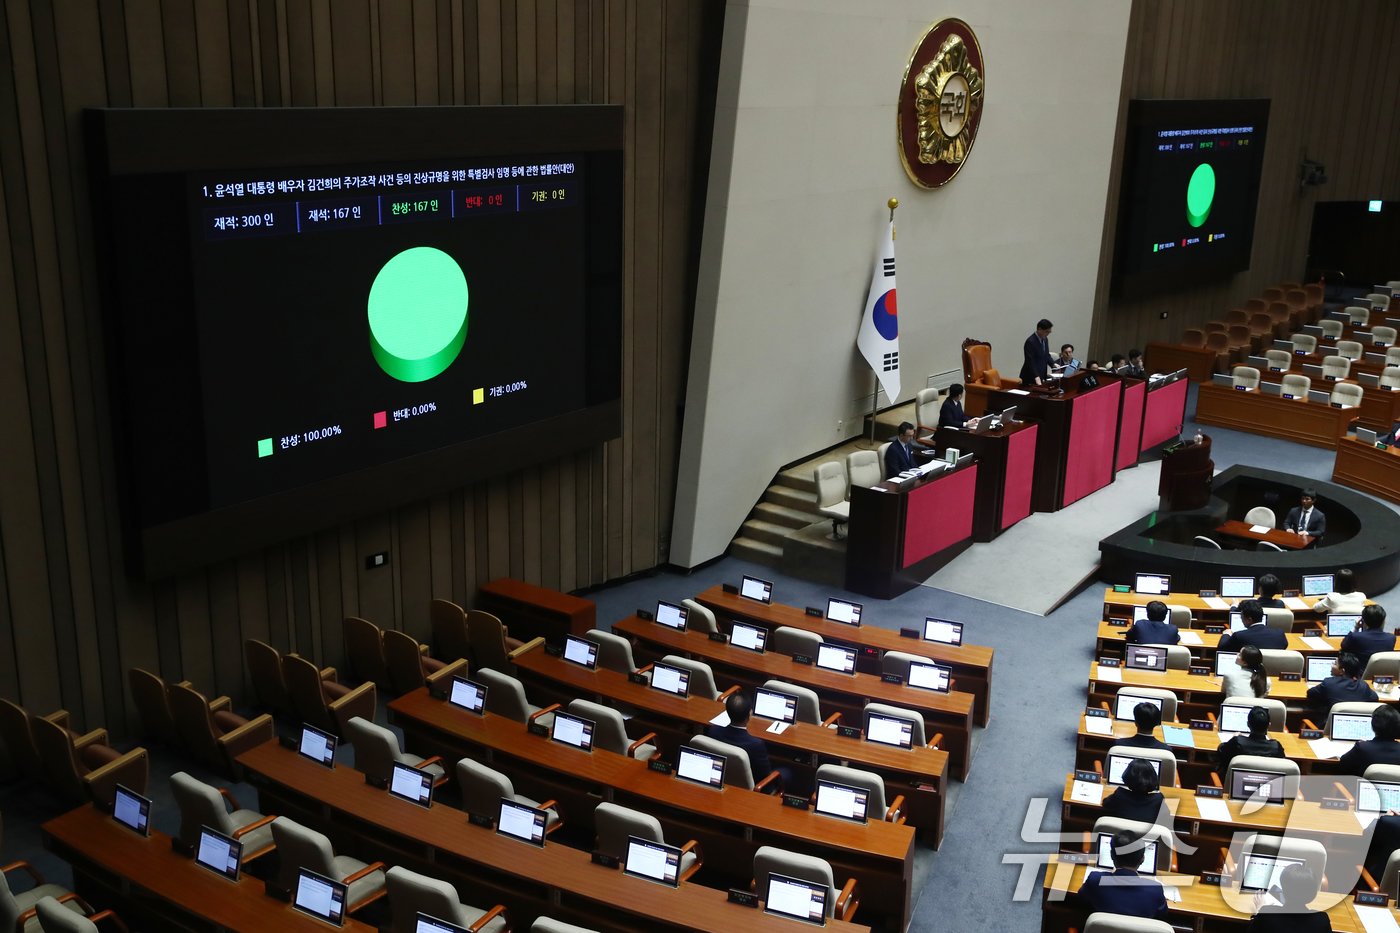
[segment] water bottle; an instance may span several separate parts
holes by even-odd
[[[1203,443],[1203,436],[1199,429],[1198,429],[1194,435],[1193,442],[1195,445],[1199,445]]]

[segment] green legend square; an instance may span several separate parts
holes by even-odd
[[[273,438],[265,438],[258,441],[258,457],[261,458],[267,457],[272,455],[274,451]]]

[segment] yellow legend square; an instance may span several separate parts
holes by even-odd
[[[481,404],[484,400],[484,388],[477,388],[473,390],[473,404]]]

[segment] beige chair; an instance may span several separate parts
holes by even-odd
[[[916,747],[923,745],[936,748],[942,739],[942,733],[937,733],[926,739],[924,718],[921,714],[913,710],[888,704],[867,701],[863,709],[864,713],[871,713],[908,722],[911,728],[911,746]]]
[[[1168,604],[1168,621],[1180,629],[1188,628],[1192,626],[1193,621],[1189,607],[1172,604]]]
[[[1257,368],[1246,366],[1236,366],[1232,372],[1233,386],[1246,388],[1252,391],[1258,389],[1261,374]]]
[[[797,700],[795,721],[816,725],[830,726],[840,721],[840,712],[823,721],[820,705],[820,699],[816,691],[811,688],[775,679],[769,679],[762,685],[764,689],[795,696]]]
[[[850,504],[847,500],[848,490],[844,466],[838,461],[828,461],[819,465],[813,473],[817,496],[816,506],[819,513],[832,520],[832,537],[840,538],[840,526],[846,523],[849,519]]]
[[[815,776],[817,782],[826,781],[866,790],[866,820],[904,824],[906,820],[904,812],[904,795],[898,795],[887,804],[886,788],[882,777],[872,772],[829,763],[820,765]],[[815,806],[815,793],[812,800]]]
[[[1393,391],[1400,391],[1400,365],[1387,365],[1380,374],[1378,380],[1378,384],[1382,391],[1388,390]]]
[[[1337,355],[1353,361],[1359,360],[1363,357],[1364,351],[1364,347],[1360,342],[1352,340],[1339,340],[1336,345],[1337,351]]]
[[[181,746],[205,766],[233,780],[242,780],[242,770],[235,760],[239,755],[275,738],[275,726],[271,715],[264,713],[250,721],[232,712],[230,698],[222,696],[211,702],[186,683],[169,685],[168,696]]]
[[[1333,389],[1329,401],[1333,405],[1339,405],[1343,407],[1355,407],[1360,405],[1364,396],[1364,391],[1361,386],[1351,383],[1337,383]]]
[[[47,718],[31,717],[31,726],[36,750],[43,770],[46,788],[74,805],[91,801],[104,808],[112,807],[117,784],[121,784],[139,793],[145,794],[149,776],[149,758],[145,748],[139,747],[120,754],[108,744],[106,730],[98,730],[76,739],[74,734],[56,722]],[[94,757],[98,745],[103,747],[100,757]],[[96,760],[104,761],[94,766]]]
[[[1282,377],[1280,389],[1282,395],[1290,396],[1296,399],[1306,399],[1311,387],[1311,378],[1305,375],[1288,373]]]
[[[634,741],[627,734],[626,725],[621,713],[616,710],[585,699],[574,699],[568,704],[567,713],[594,722],[595,728],[593,739],[593,746],[621,755],[647,761],[659,755],[659,751],[654,742],[657,734],[649,732]]]
[[[1114,709],[1120,699],[1125,696],[1129,696],[1142,699],[1162,700],[1162,720],[1166,722],[1176,722],[1178,696],[1170,690],[1148,687],[1133,686],[1119,688],[1115,698]]]
[[[75,911],[66,903],[61,903],[53,897],[46,896],[35,902],[34,909],[37,928],[45,933],[99,933],[98,923],[108,919],[118,929],[126,933],[128,928],[115,911],[108,909],[86,916]]]
[[[1368,324],[1372,308],[1354,305],[1345,307],[1343,310],[1348,316],[1353,327],[1364,327]]]
[[[1221,704],[1221,717],[1223,718],[1225,707],[1235,706],[1250,709],[1257,707],[1264,707],[1268,712],[1270,717],[1269,730],[1274,732],[1285,731],[1287,710],[1283,701],[1269,698],[1262,698],[1240,697],[1226,697]]]
[[[522,642],[511,637],[505,624],[495,615],[482,610],[473,609],[466,612],[467,631],[470,643],[472,665],[477,668],[488,667],[499,670],[511,670],[510,653],[522,646]]]
[[[1305,661],[1301,652],[1285,649],[1261,649],[1264,669],[1267,675],[1275,677],[1284,673],[1303,673],[1305,669]]]
[[[1286,633],[1291,632],[1295,622],[1295,617],[1290,609],[1269,607],[1264,609],[1265,621],[1267,627],[1280,630]]]
[[[1084,924],[1083,933],[1175,933],[1175,929],[1170,923],[1153,919],[1103,912],[1096,912],[1089,915]]]
[[[275,849],[270,825],[277,817],[273,815],[264,815],[254,810],[241,808],[235,797],[225,788],[216,788],[198,780],[184,772],[176,772],[170,776],[170,788],[180,812],[180,827],[175,841],[180,849],[192,854],[198,844],[202,827],[206,826],[244,843],[242,861],[244,865]]]
[[[402,631],[387,629],[383,634],[388,690],[393,697],[398,697],[426,685],[429,679],[443,674],[450,667],[465,677],[468,665],[467,659],[458,659],[450,665],[427,655],[426,648],[410,635]]]
[[[1338,714],[1352,714],[1371,715],[1381,704],[1377,702],[1351,701],[1342,701],[1334,704],[1330,710],[1324,724],[1323,730],[1330,736],[1332,732],[1333,720]],[[1305,718],[1302,722],[1306,728],[1318,728],[1310,720]]]
[[[1248,510],[1244,518],[1246,524],[1263,526],[1272,529],[1277,527],[1276,515],[1271,508],[1264,506],[1257,506]]]
[[[831,865],[823,859],[770,846],[761,846],[754,854],[754,890],[760,899],[767,899],[769,874],[779,874],[816,884],[823,884],[827,887],[826,905],[828,918],[848,921],[855,914],[859,901],[855,878],[848,880],[838,894]]]
[[[563,825],[555,800],[548,800],[541,802],[515,792],[512,780],[503,773],[471,759],[463,758],[456,764],[456,776],[461,793],[463,806],[469,814],[497,819],[502,798],[529,807],[546,811],[546,837]]]
[[[128,672],[128,682],[142,727],[142,738],[170,747],[177,744],[179,740],[168,697],[167,686],[162,678],[141,668],[131,668]]]
[[[1324,358],[1321,364],[1322,373],[1325,380],[1332,381],[1338,381],[1348,378],[1350,374],[1351,360],[1339,355],[1332,355]]]
[[[1324,318],[1317,323],[1322,331],[1324,338],[1329,338],[1336,341],[1342,337],[1344,330],[1343,322],[1334,318]]]
[[[1317,840],[1259,834],[1251,834],[1244,838],[1240,847],[1240,858],[1242,864],[1253,854],[1302,859],[1306,862],[1314,878],[1320,883],[1325,876],[1327,857],[1327,852],[1322,843]],[[1228,852],[1225,867],[1233,877],[1239,875]],[[1282,759],[1265,759],[1276,763]]]
[[[600,933],[600,931],[568,923],[551,918],[541,916],[536,919],[530,929],[530,933]]]
[[[1389,855],[1379,884],[1364,867],[1362,873],[1363,882],[1367,885],[1372,893],[1395,892],[1400,881],[1400,850],[1396,850]]]
[[[83,915],[93,912],[91,907],[77,895],[57,884],[47,883],[42,875],[27,860],[8,863],[0,871],[0,931],[7,933],[34,933],[40,929],[35,910],[36,904],[44,898],[54,899],[67,910]],[[25,891],[14,892],[10,885],[10,879],[19,869],[27,872],[34,885]]]
[[[712,611],[694,599],[687,598],[681,601],[681,605],[687,610],[686,625],[687,630],[709,633],[718,633],[719,629],[716,617]]]
[[[1316,352],[1317,344],[1317,340],[1315,336],[1311,334],[1298,333],[1292,335],[1290,339],[1293,345],[1293,349],[1295,353],[1312,354]]]
[[[1120,756],[1130,758],[1141,758],[1157,762],[1159,783],[1163,786],[1178,786],[1177,761],[1171,750],[1127,745],[1112,745],[1108,750],[1104,758],[1105,764],[1111,756]]]
[[[1283,794],[1286,799],[1293,799],[1299,797],[1300,783],[1300,768],[1297,762],[1286,758],[1246,755],[1238,755],[1230,760],[1224,783],[1227,788],[1233,787],[1233,775],[1235,771],[1259,771],[1282,774],[1284,778],[1283,783]]]
[[[1376,675],[1400,677],[1400,651],[1383,651],[1372,654],[1368,659],[1362,679],[1370,681]]]
[[[648,841],[666,844],[660,821],[652,815],[607,802],[597,804],[594,813],[594,824],[596,828],[596,850],[625,862],[629,844],[629,837],[636,837]],[[681,859],[678,872],[678,882],[686,882],[699,870],[704,862],[696,840],[692,839],[681,846]]]
[[[915,421],[919,435],[935,432],[937,428],[941,405],[940,392],[937,388],[929,387],[917,391],[915,398]]]
[[[380,627],[365,619],[351,616],[343,618],[342,627],[346,659],[349,670],[349,680],[354,683],[372,682],[378,685],[386,683],[386,668],[382,633]]]
[[[1389,308],[1391,301],[1391,295],[1381,292],[1372,292],[1365,297],[1370,301],[1374,309],[1385,310]]]
[[[1372,342],[1373,346],[1380,347],[1390,347],[1396,345],[1397,330],[1395,327],[1387,326],[1376,326],[1371,328]]]
[[[1189,670],[1193,660],[1189,648],[1180,644],[1176,645],[1165,645],[1167,650],[1166,669],[1171,670]]]
[[[1091,844],[1096,843],[1099,834],[1105,833],[1112,836],[1120,832],[1125,832],[1140,840],[1156,842],[1155,867],[1158,872],[1170,872],[1173,868],[1173,858],[1177,842],[1169,825],[1131,820],[1117,817],[1101,816],[1095,820],[1090,834]]]
[[[488,668],[476,670],[473,677],[488,688],[485,709],[488,713],[505,717],[523,723],[533,720],[548,729],[552,723],[553,717],[552,713],[528,702],[522,683],[514,677]]]
[[[703,735],[697,734],[688,739],[685,745],[696,750],[725,758],[724,783],[745,789],[763,792],[773,792],[779,789],[779,772],[775,770],[756,781],[747,752],[740,747]]]
[[[675,655],[666,655],[661,659],[661,663],[689,671],[688,692],[690,696],[713,700],[724,701],[731,694],[740,689],[740,685],[733,685],[722,692],[718,690],[712,669],[707,663]]]
[[[1394,346],[1386,349],[1385,362],[1386,367],[1400,366],[1400,346]]]
[[[354,747],[355,768],[381,786],[387,785],[392,775],[394,764],[401,764],[422,770],[432,775],[435,786],[440,786],[445,780],[446,771],[441,756],[422,757],[403,751],[398,738],[391,730],[359,717],[353,717],[346,722],[344,735],[346,741]]]
[[[456,888],[450,883],[417,873],[401,866],[395,866],[386,872],[386,883],[391,910],[390,933],[414,933],[417,927],[417,915],[421,913],[443,920],[476,933],[505,933],[509,928],[509,918],[505,907],[499,904],[486,911],[463,904],[460,900]]]
[[[344,735],[344,723],[356,716],[372,720],[376,710],[376,685],[372,682],[366,682],[351,690],[333,680],[323,680],[321,671],[307,659],[293,654],[283,655],[283,673],[296,714],[306,723],[338,735]]]
[[[597,629],[593,629],[585,633],[583,637],[598,646],[597,664],[599,668],[615,671],[624,674],[633,674],[638,668],[634,659],[630,642],[617,634]]]
[[[1292,355],[1289,351],[1280,349],[1267,349],[1264,354],[1271,371],[1287,372],[1292,364]]]
[[[800,654],[815,659],[823,639],[816,633],[788,626],[779,626],[771,632],[767,645],[768,650],[790,656]]]
[[[847,455],[846,466],[850,488],[875,486],[884,480],[884,470],[882,461],[876,451],[870,450],[857,450]]]
[[[883,443],[878,447],[877,454],[882,471],[883,472],[886,459],[886,454],[893,441],[888,441]]]
[[[449,662],[460,658],[467,659],[472,657],[466,614],[461,606],[448,600],[434,599],[430,601],[429,612],[432,635],[433,652],[436,657]],[[473,667],[489,666],[489,664],[478,662]]]
[[[901,681],[908,682],[910,667],[913,663],[930,663],[930,658],[901,651],[886,650],[881,658],[881,674],[891,674],[899,677]]]
[[[281,815],[270,824],[278,854],[276,879],[269,883],[269,888],[290,896],[296,889],[300,870],[306,869],[347,886],[345,912],[351,915],[386,895],[385,862],[366,863],[348,856],[336,855],[329,839],[323,834]]]

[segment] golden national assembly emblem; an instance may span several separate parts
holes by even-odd
[[[897,110],[897,135],[901,161],[911,180],[924,188],[938,188],[950,181],[963,166],[974,143],[980,123],[984,90],[984,65],[981,49],[971,28],[960,19],[941,20],[926,31],[915,48],[905,69]]]

